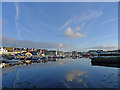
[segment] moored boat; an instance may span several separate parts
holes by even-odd
[[[5,67],[5,63],[0,63],[0,68],[4,68]]]

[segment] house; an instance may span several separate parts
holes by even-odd
[[[26,52],[26,49],[24,48],[13,48],[13,52],[15,53],[19,53]]]
[[[42,50],[42,54],[47,55],[48,54],[48,50],[44,49]]]
[[[29,51],[32,52],[30,51],[34,51],[34,48],[31,48]]]
[[[13,52],[13,47],[3,47],[3,49],[7,50],[9,52]]]
[[[42,54],[42,50],[40,49],[35,50],[38,52],[36,53]]]
[[[72,51],[72,56],[78,56],[78,52],[76,51]]]
[[[31,53],[33,57],[37,57],[39,53],[36,52],[38,51],[30,51],[30,53]]]
[[[8,51],[5,49],[4,50],[2,46],[0,49],[0,54],[7,54]]]
[[[59,51],[58,49],[57,54],[59,56],[63,56],[64,55],[63,51]]]
[[[72,56],[72,52],[64,52],[64,55],[67,57],[71,57]]]
[[[78,57],[82,57],[82,55],[83,57],[82,52],[78,52]]]
[[[50,56],[57,56],[57,51],[53,50],[49,50],[51,51],[47,51],[47,55]]]

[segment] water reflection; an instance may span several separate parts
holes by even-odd
[[[55,61],[59,60],[59,58],[48,58],[48,61]]]
[[[71,82],[77,78],[78,77],[80,78],[76,80],[78,80],[78,82],[82,82],[82,79],[79,77],[81,76],[87,73],[87,72],[82,71],[78,70],[72,70],[66,73],[66,77],[67,81]]]
[[[90,59],[82,58],[80,59],[54,59],[53,62],[51,58],[51,60],[44,63],[44,62],[29,64],[28,66],[26,65],[19,65],[8,68],[3,68],[2,71],[3,71],[2,75],[3,83],[3,87],[7,87],[9,88],[13,87],[18,88],[27,88],[25,87],[32,88],[70,88],[98,88],[111,86],[112,87],[117,87],[117,78],[118,70],[110,67],[108,68],[94,67],[91,65],[90,64]],[[17,80],[16,78],[17,75]]]

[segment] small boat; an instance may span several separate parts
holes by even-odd
[[[4,68],[5,67],[5,63],[0,63],[0,68]]]

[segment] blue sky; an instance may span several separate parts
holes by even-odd
[[[60,48],[60,49],[69,51],[72,50],[85,50],[86,48],[91,49],[114,49],[117,47],[118,41],[118,9],[117,2],[108,3],[108,2],[104,3],[96,2],[98,3],[93,2],[89,3],[82,3],[84,2],[74,3],[64,2],[59,3],[51,2],[46,3],[41,2],[37,3],[32,2],[12,3],[5,3],[5,1],[2,5],[2,12],[3,28],[2,26],[3,37],[5,37],[10,39],[11,38],[17,41],[17,42],[22,41],[25,43],[30,40],[33,44],[34,41],[40,43],[44,42],[45,43],[49,43],[47,48],[49,48],[49,45],[53,43],[58,45],[58,47],[50,47],[51,48],[55,49],[56,48]],[[40,48],[42,47],[37,46]]]

